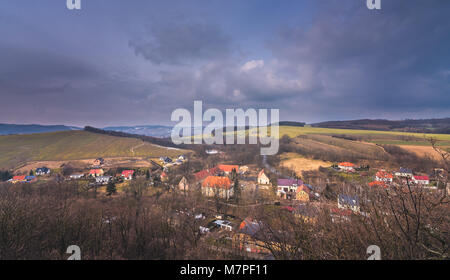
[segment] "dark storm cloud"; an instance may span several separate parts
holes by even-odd
[[[39,50],[15,48],[3,46],[0,46],[0,91],[7,97],[16,94],[26,94],[33,95],[57,92],[63,93],[69,86],[82,80],[93,79],[99,77],[99,73],[92,67],[83,62],[71,58],[66,56]]]
[[[181,64],[195,62],[199,60],[218,59],[230,54],[230,39],[219,27],[209,23],[188,21],[184,22],[174,21],[176,22],[164,22],[164,24],[153,23],[148,27],[147,31],[138,38],[130,40],[129,44],[136,54],[140,55],[154,63]]]
[[[450,23],[448,16],[450,9],[450,2],[437,0],[427,1],[383,1],[382,11],[370,11],[356,3],[327,1],[322,7],[321,11],[308,28],[286,28],[280,31],[277,39],[270,42],[269,46],[275,56],[284,61],[293,69],[299,65],[308,65],[314,69],[315,77],[324,88],[314,94],[297,96],[313,103],[314,112],[333,112],[343,115],[350,115],[356,113],[353,117],[364,116],[365,111],[374,117],[376,112],[394,114],[398,118],[405,112],[413,112],[420,113],[424,110],[436,108],[436,114],[449,113],[450,103],[449,80],[441,74],[450,69],[450,58],[448,54],[450,47]]]
[[[79,12],[68,11],[48,0],[42,1],[33,12],[24,12],[24,4],[10,0],[2,12],[0,30],[3,36],[0,45],[0,93],[3,101],[0,105],[0,122],[33,122],[104,126],[155,123],[170,124],[170,113],[177,108],[192,108],[194,100],[202,100],[207,108],[279,108],[282,119],[312,122],[331,119],[444,117],[450,115],[450,19],[450,1],[428,0],[399,0],[383,1],[382,11],[369,11],[364,0],[332,1],[297,1],[268,5],[258,1],[204,1],[197,7],[182,1],[178,2],[138,1],[134,2],[112,1],[105,11],[105,4],[94,2]]]

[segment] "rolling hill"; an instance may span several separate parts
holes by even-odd
[[[185,153],[187,151],[171,148],[163,147],[132,138],[118,137],[82,131],[64,131],[60,132],[55,132],[25,135],[14,135],[0,136],[0,169],[13,168],[31,161],[47,161],[88,159],[100,157],[146,157],[173,156]]]
[[[0,135],[24,134],[44,133],[47,132],[65,131],[74,130],[80,130],[80,128],[76,127],[61,125],[41,125],[33,124],[29,125],[11,124],[0,124]]]
[[[387,120],[379,119],[375,120],[367,119],[343,121],[330,121],[312,124],[313,127],[330,128],[350,129],[369,130],[396,131],[408,132],[431,133],[447,134],[450,133],[450,118],[446,118],[442,119],[438,119],[398,120]]]

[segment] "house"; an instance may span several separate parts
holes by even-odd
[[[96,166],[100,166],[104,164],[105,160],[102,158],[98,158],[94,160],[93,165]]]
[[[50,174],[50,169],[46,167],[39,167],[41,168],[37,168],[35,172],[36,175],[39,176]]]
[[[355,164],[348,162],[342,162],[338,164],[338,168],[341,170],[348,172],[352,172],[355,171],[355,166],[356,168]]]
[[[334,223],[339,223],[352,221],[351,220],[352,211],[347,209],[332,208],[330,212],[331,220]]]
[[[172,163],[172,159],[168,157],[160,157],[160,161],[164,163],[164,164],[168,164]]]
[[[309,202],[310,200],[310,189],[305,186],[306,185],[302,185],[297,188],[296,193],[295,200],[302,202]]]
[[[72,179],[80,179],[84,177],[84,174],[73,174],[69,176],[71,180]]]
[[[103,169],[91,169],[89,172],[89,176],[96,177],[105,175],[104,174],[104,173]]]
[[[12,183],[17,183],[26,182],[26,177],[28,176],[22,175],[18,176],[13,176],[13,178],[8,181]]]
[[[341,194],[338,197],[338,208],[341,209],[347,209],[351,210],[355,212],[359,212],[360,211],[360,207],[359,200],[357,196],[352,196]]]
[[[239,165],[223,165],[221,164],[217,166],[220,170],[226,174],[230,174],[234,169],[237,173],[239,170]]]
[[[188,191],[189,189],[189,184],[186,178],[186,177],[183,176],[183,177],[180,181],[178,185],[179,190],[184,191]]]
[[[217,220],[213,222],[216,226],[222,229],[224,229],[228,231],[232,231],[233,229],[233,224],[231,222],[223,220]]]
[[[266,174],[265,173],[263,168],[258,174],[257,181],[258,184],[264,185],[268,185],[270,184],[270,180]]]
[[[105,184],[110,182],[108,181],[110,181],[112,177],[110,176],[100,176],[96,177],[96,183],[101,184]]]
[[[203,181],[202,186],[202,194],[208,197],[212,197],[217,196],[221,198],[227,199],[231,198],[234,194],[234,189],[233,189],[231,180],[227,177],[211,176],[209,176]]]
[[[124,179],[125,180],[131,180],[133,179],[134,171],[135,170],[125,170],[123,171],[122,171],[121,175]]]
[[[411,169],[407,169],[407,168],[400,167],[399,171],[397,171],[395,172],[395,176],[399,177],[403,177],[412,178],[413,174],[413,171]]]
[[[375,180],[378,181],[390,183],[393,181],[393,175],[391,173],[384,171],[386,170],[381,170],[376,173]]]
[[[220,174],[221,172],[221,170],[217,167],[212,168],[203,170],[202,170],[194,174],[194,177],[196,181],[201,181],[205,179],[209,176],[215,176]]]
[[[247,166],[240,166],[238,172],[240,174],[244,174],[248,173],[249,169],[249,167]]]
[[[412,181],[414,184],[421,185],[429,185],[430,181],[429,177],[427,176],[418,176],[416,175],[412,177]]]
[[[278,179],[277,182],[277,196],[281,197],[285,199],[293,199],[296,197],[297,189],[298,187],[303,185],[302,181],[298,179]]]
[[[207,153],[205,154],[212,155],[218,154],[218,151],[213,149],[209,150],[206,150],[205,152]]]
[[[242,221],[239,227],[239,232],[249,235],[253,237],[259,232],[262,226],[261,222],[259,222],[248,217]]]

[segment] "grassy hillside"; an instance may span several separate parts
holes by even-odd
[[[184,153],[185,151],[157,146],[149,143],[145,143],[137,139],[110,136],[92,133],[84,131],[65,131],[63,132],[57,132],[26,135],[20,135],[0,136],[0,168],[12,168],[29,161],[70,160],[83,159],[87,159],[99,157],[129,157],[133,156],[158,157],[163,155],[170,156],[174,156]]]

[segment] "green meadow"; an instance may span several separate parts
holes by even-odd
[[[186,151],[157,146],[137,139],[111,136],[82,131],[65,131],[58,132],[24,135],[16,135],[0,136],[0,168],[12,168],[31,161],[60,161],[69,160],[88,159],[100,157],[144,157],[175,156],[183,153]]]

